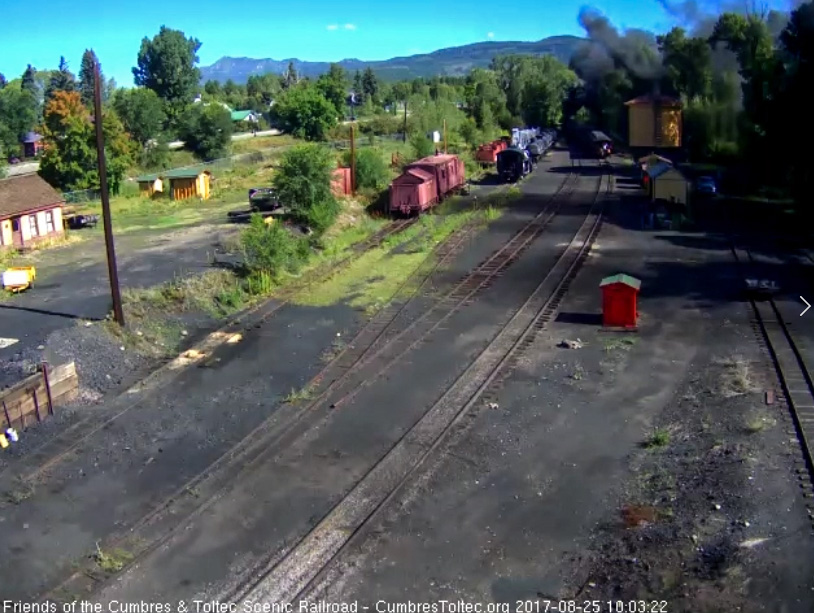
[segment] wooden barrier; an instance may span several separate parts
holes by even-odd
[[[0,392],[0,404],[3,410],[0,420],[4,428],[12,427],[20,431],[54,414],[54,407],[74,400],[78,394],[78,378],[74,361],[51,368],[44,363],[40,372],[32,375],[8,389]]]

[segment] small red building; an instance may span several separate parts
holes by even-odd
[[[352,184],[351,169],[346,167],[341,167],[334,170],[332,174],[331,189],[334,196],[340,197],[352,194]]]
[[[641,281],[625,274],[618,274],[602,280],[600,284],[603,300],[603,326],[610,327],[636,328],[638,317],[637,300],[641,285]]]

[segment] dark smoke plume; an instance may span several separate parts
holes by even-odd
[[[663,73],[663,67],[655,42],[655,37],[650,33],[640,30],[629,30],[622,34],[615,28],[605,16],[595,9],[588,7],[583,7],[579,13],[579,23],[584,29],[590,41],[594,43],[605,52],[606,57],[623,66],[632,74],[642,79],[651,80],[659,79]],[[596,70],[600,56],[594,51],[592,64],[587,67],[588,71],[592,72]],[[608,62],[603,60],[602,64],[608,67]]]

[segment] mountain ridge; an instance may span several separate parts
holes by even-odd
[[[445,76],[463,76],[475,67],[487,67],[495,56],[510,54],[552,55],[567,63],[577,48],[585,39],[569,35],[547,37],[538,41],[484,41],[461,46],[443,48],[429,53],[394,57],[386,60],[368,61],[350,58],[335,62],[350,72],[371,67],[382,80],[390,81],[420,77]],[[201,67],[201,82],[215,80],[223,83],[229,79],[239,84],[245,84],[249,76],[270,73],[283,74],[291,61],[302,76],[315,77],[326,72],[332,62],[303,61],[293,57],[279,60],[224,56],[209,66]]]

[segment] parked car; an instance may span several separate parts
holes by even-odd
[[[63,219],[66,227],[73,230],[85,228],[91,228],[97,225],[99,220],[99,216],[94,214],[87,215],[73,214],[68,214]]]
[[[269,211],[273,211],[280,208],[281,205],[273,189],[269,188],[254,188],[249,190],[249,203],[252,210],[256,212]]]
[[[695,186],[696,192],[703,195],[715,195],[717,192],[717,187],[715,181],[712,177],[704,176],[697,179]]]

